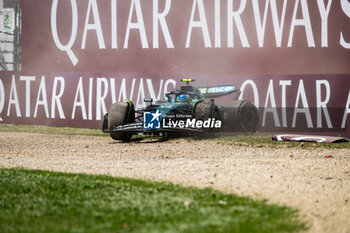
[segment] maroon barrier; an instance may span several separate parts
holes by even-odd
[[[177,76],[109,73],[56,73],[44,74],[32,73],[25,76],[21,73],[15,74],[9,72],[0,74],[0,90],[3,94],[0,98],[0,116],[3,123],[35,124],[95,128],[99,128],[104,114],[108,111],[113,102],[131,99],[137,108],[145,106],[143,99],[150,97],[155,100],[163,99],[166,92],[173,90],[181,85],[179,81],[181,77]],[[345,75],[305,75],[263,76],[214,76],[192,75],[197,86],[206,86],[228,84],[233,84],[242,89],[241,99],[251,99],[260,110],[260,131],[319,132],[327,132],[338,135],[349,136],[350,112],[350,99],[349,76]],[[225,103],[233,99],[233,95],[217,98],[216,103]]]
[[[161,98],[165,92],[180,86],[179,80],[183,77],[195,78],[197,86],[225,84],[235,84],[243,90],[242,98],[252,100],[259,107],[261,119],[261,131],[299,131],[325,132],[350,136],[349,129],[350,102],[349,98],[350,82],[350,2],[346,0],[335,1],[313,0],[266,1],[250,0],[151,0],[22,0],[21,4],[22,12],[21,54],[22,60],[22,72],[0,72],[0,123],[13,123],[98,128],[103,114],[107,111],[112,102],[131,98],[138,107],[144,106],[143,97]],[[223,97],[217,103],[225,103],[233,97]]]
[[[61,72],[73,71],[86,72],[116,72],[158,74],[208,74],[212,75],[255,74],[349,74],[350,46],[350,4],[348,0],[333,1],[315,0],[263,1],[251,0],[119,0],[21,0],[22,10],[22,71]]]

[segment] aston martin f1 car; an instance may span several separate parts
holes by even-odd
[[[139,110],[135,110],[134,105],[130,100],[114,103],[108,113],[104,115],[102,127],[102,131],[109,134],[115,140],[129,141],[133,134],[168,135],[175,134],[199,134],[211,132],[237,132],[252,133],[256,132],[259,126],[259,116],[258,111],[254,104],[248,100],[238,100],[240,90],[233,85],[229,85],[206,87],[195,87],[189,84],[194,79],[182,79],[181,81],[187,83],[179,89],[165,94],[165,99],[154,102],[152,98],[145,98],[146,107]],[[225,105],[215,104],[215,98],[231,94],[235,94],[235,98]]]

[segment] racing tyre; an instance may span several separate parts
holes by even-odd
[[[258,130],[259,124],[259,115],[258,110],[255,105],[251,102],[247,100],[236,100],[231,103],[229,107],[230,108],[232,109],[229,119],[229,127],[232,131],[237,132],[254,133]]]
[[[107,113],[104,115],[102,127],[102,131],[108,130],[108,113]]]
[[[213,119],[219,120],[219,115],[218,108],[214,103],[213,101],[201,101],[203,102],[196,103],[193,115],[195,119],[204,121],[210,118]],[[208,129],[203,129],[206,131],[213,131],[215,130],[210,128]]]
[[[110,111],[107,116],[108,117],[107,124],[107,129],[112,131],[115,127],[129,123],[134,122],[135,118],[135,116],[134,105],[130,102],[118,102],[113,104]],[[131,138],[132,134],[125,132],[113,132],[115,133],[110,133],[111,138],[115,140],[129,141]]]

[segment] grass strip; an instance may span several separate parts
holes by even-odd
[[[281,141],[273,141],[271,136],[267,136],[251,135],[247,136],[243,135],[235,135],[237,136],[219,137],[215,139],[219,144],[237,146],[247,147],[260,148],[289,148],[312,149],[316,148],[337,149],[350,149],[350,142],[334,143],[327,143],[305,142]]]
[[[238,232],[255,233],[296,232],[306,229],[305,224],[298,220],[298,212],[288,207],[267,204],[266,201],[258,201],[232,194],[226,194],[210,189],[200,189],[175,185],[167,183],[156,183],[130,179],[108,177],[79,174],[71,174],[42,171],[33,171],[17,169],[0,169],[0,220],[1,232],[142,232],[163,233],[170,232],[201,232]]]
[[[110,135],[104,133],[99,129],[74,128],[66,127],[57,127],[47,126],[27,125],[5,124],[0,124],[0,132],[17,132],[36,133],[40,134],[59,135],[72,135],[93,136],[108,136]]]
[[[339,149],[350,149],[350,142],[344,143],[324,143],[302,142],[294,142],[290,141],[286,142],[282,142],[272,141],[271,136],[251,135],[234,135],[236,136],[201,137],[188,137],[187,140],[216,140],[219,144],[236,146],[260,148],[300,148],[304,149],[307,148],[311,149],[316,148]],[[109,134],[104,133],[98,129],[75,128],[63,127],[41,126],[28,125],[0,124],[0,132],[22,132],[43,134],[58,135],[70,135],[93,136],[105,136],[109,137]],[[144,136],[134,135],[133,139],[141,140],[145,138],[158,138],[160,137]]]

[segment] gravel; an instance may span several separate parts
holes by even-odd
[[[317,233],[323,232],[350,233],[350,149],[316,149],[294,148],[283,149],[240,147],[219,144],[212,140],[198,140],[178,139],[162,142],[150,139],[128,143],[117,142],[107,137],[75,136],[64,136],[18,133],[8,133],[0,132],[0,168],[12,168],[17,167],[31,169],[39,169],[63,172],[102,174],[121,177],[126,177],[156,181],[167,181],[187,186],[210,187],[229,193],[235,193],[260,199],[267,199],[271,203],[283,204],[300,209],[301,214],[309,223],[310,228],[308,232]],[[325,158],[324,155],[332,155],[334,158]]]

